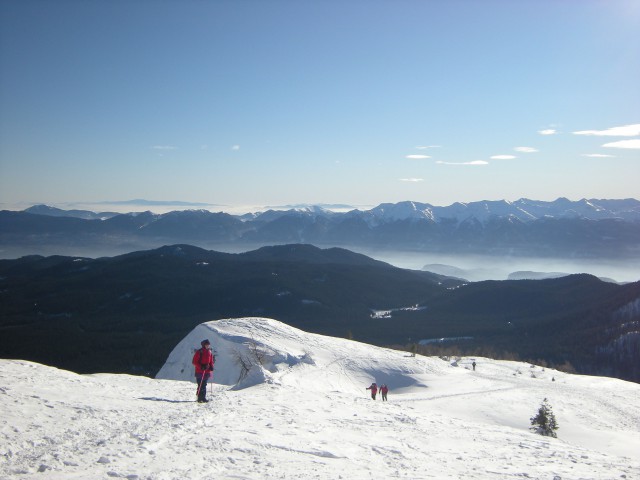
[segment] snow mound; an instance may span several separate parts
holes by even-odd
[[[349,340],[308,333],[272,319],[252,317],[211,321],[199,325],[176,346],[157,375],[157,379],[192,380],[194,375],[191,361],[194,353],[204,338],[209,340],[216,356],[214,383],[226,385],[235,385],[237,389],[249,387],[264,383],[300,386],[307,389],[325,391],[361,392],[363,388],[374,382],[385,383],[396,392],[426,388],[426,375],[442,373],[451,367],[441,360],[422,357],[411,357],[406,353],[373,346]]]

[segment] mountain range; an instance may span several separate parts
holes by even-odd
[[[588,274],[541,280],[488,281],[472,283],[424,271],[402,269],[341,248],[322,249],[311,245],[292,244],[262,248],[238,254],[211,251],[188,245],[174,245],[112,257],[97,258],[34,255],[0,262],[0,357],[26,359],[84,373],[100,371],[154,375],[174,345],[197,324],[211,319],[266,315],[306,331],[406,349],[424,342],[425,352],[433,355],[458,352],[487,356],[527,359],[542,364],[571,366],[581,373],[608,375],[640,382],[640,334],[640,281],[623,285],[604,282]],[[444,343],[433,345],[432,339],[442,339]]]
[[[356,210],[340,213],[316,206],[283,210],[271,210],[239,216],[204,210],[187,210],[158,214],[150,212],[119,214],[109,212],[67,211],[40,205],[21,211],[0,211],[0,247],[5,258],[13,253],[67,253],[89,255],[92,250],[115,254],[176,243],[184,243],[209,248],[230,244],[238,248],[289,243],[302,243],[350,248],[376,248],[443,253],[460,253],[583,258],[617,258],[640,257],[640,201],[634,199],[573,201],[561,198],[551,202],[522,199],[515,201],[488,201],[454,204],[446,207],[414,202],[382,204],[370,210]]]

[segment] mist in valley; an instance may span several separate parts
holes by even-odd
[[[473,282],[488,280],[506,280],[515,272],[530,272],[549,275],[588,273],[603,279],[620,283],[634,282],[640,280],[640,257],[618,258],[560,258],[470,254],[462,252],[455,254],[432,252],[410,251],[398,249],[371,249],[354,246],[345,246],[350,250],[404,269],[425,270],[443,275],[461,278]],[[110,257],[138,251],[153,249],[178,242],[168,240],[150,239],[146,242],[124,243],[114,239],[113,244],[105,243],[98,245],[49,245],[45,244],[28,246],[20,245],[7,245],[0,247],[0,259],[13,259],[31,255],[50,256],[54,255],[75,256],[91,258]],[[196,243],[195,246],[209,250],[236,254],[254,250],[269,245],[262,243],[250,244],[246,243],[216,244]],[[524,276],[528,278],[540,278],[545,275]],[[317,245],[322,248],[330,248],[330,245]]]
[[[358,252],[401,268],[420,270],[426,270],[445,275],[457,276],[473,282],[487,280],[506,280],[511,273],[518,272],[554,273],[571,274],[586,273],[620,283],[634,282],[640,280],[640,258],[615,259],[601,258],[555,258],[483,255],[462,253],[453,255],[428,252],[414,252],[391,250],[377,250],[353,249]]]

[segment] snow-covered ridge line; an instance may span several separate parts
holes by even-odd
[[[449,206],[440,207],[425,203],[409,202],[402,202],[394,204],[383,204],[368,211],[376,221],[419,220],[426,220],[434,222],[451,221],[462,222],[474,219],[484,224],[492,218],[512,218],[524,222],[548,218],[583,218],[595,220],[609,218],[618,218],[626,220],[640,220],[640,202],[634,199],[620,200],[582,200],[575,202],[562,198],[551,202],[522,199],[513,202],[504,200],[500,201],[483,201],[467,203],[455,203]]]
[[[269,222],[285,216],[305,216],[335,218],[349,217],[362,219],[373,226],[389,222],[407,220],[419,220],[437,223],[451,221],[459,223],[474,220],[484,224],[492,218],[509,218],[523,222],[552,218],[581,218],[593,220],[610,219],[619,219],[627,221],[640,221],[640,201],[633,199],[583,199],[579,201],[571,201],[565,198],[560,198],[554,201],[543,201],[524,199],[513,201],[502,200],[498,201],[457,202],[448,206],[436,206],[426,203],[407,201],[395,203],[383,203],[369,210],[349,209],[343,205],[334,210],[331,206],[311,205],[300,207],[287,206],[280,208],[274,207],[241,215],[232,215],[246,222],[258,221]],[[43,205],[36,205],[26,210],[27,212],[54,216],[75,216],[79,218],[108,219],[118,214],[111,212],[96,213],[87,211],[71,210],[67,211]],[[167,218],[211,214],[214,210],[202,209],[177,210],[161,214],[146,213],[151,221]]]

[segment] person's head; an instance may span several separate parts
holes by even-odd
[[[206,339],[202,341],[201,344],[203,348],[209,348],[210,346],[210,341],[207,339]]]

